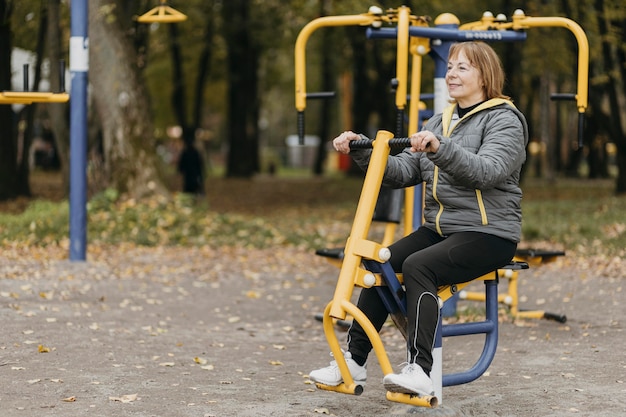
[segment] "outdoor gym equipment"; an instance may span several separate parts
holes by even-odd
[[[167,5],[167,0],[160,0],[160,5],[154,8],[140,16],[136,19],[140,23],[175,23],[185,21],[188,17],[182,13]]]
[[[509,23],[504,16],[485,13],[480,21],[461,26],[457,18],[448,13],[439,16],[435,21],[436,28],[428,27],[429,18],[412,15],[409,9],[404,7],[384,11],[374,6],[366,14],[322,17],[309,22],[301,31],[295,44],[295,98],[298,135],[303,139],[305,131],[304,114],[307,99],[332,97],[334,92],[306,93],[305,57],[306,43],[313,32],[321,27],[366,25],[368,38],[393,39],[397,40],[396,77],[394,81],[399,124],[402,120],[408,97],[408,132],[417,132],[420,113],[422,57],[428,54],[435,60],[434,113],[442,112],[447,100],[445,81],[448,51],[453,42],[480,40],[490,42],[526,40],[526,30],[532,27],[564,27],[573,33],[578,44],[578,73],[576,94],[553,94],[554,99],[576,100],[579,114],[578,135],[581,148],[584,117],[587,104],[589,44],[583,30],[573,21],[560,17],[537,18],[526,16],[523,11],[517,10]],[[386,262],[390,255],[386,245],[367,239],[376,200],[391,147],[406,146],[406,139],[394,139],[390,132],[379,131],[375,141],[360,146],[371,146],[373,150],[350,235],[341,256],[341,268],[333,298],[322,315],[324,332],[339,368],[344,382],[335,388],[318,384],[319,388],[346,393],[360,394],[364,388],[355,384],[349,372],[334,331],[334,323],[343,322],[348,314],[359,322],[370,339],[384,375],[390,373],[392,369],[379,336],[367,318],[350,300],[355,286],[368,288],[375,286],[385,301],[390,315],[401,330],[406,318],[401,295],[403,290],[401,280]],[[493,272],[477,279],[485,281],[485,295],[480,299],[485,302],[486,318],[484,322],[438,326],[433,355],[434,360],[431,378],[435,386],[435,397],[416,397],[405,394],[387,393],[388,400],[431,408],[441,402],[442,387],[467,383],[480,377],[490,365],[496,350],[498,323],[497,317],[498,303],[497,284],[500,277],[517,277],[517,271],[528,268],[528,263],[521,257]],[[442,375],[442,337],[474,334],[485,333],[485,344],[481,356],[474,366],[465,372],[448,375]],[[422,196],[421,187],[413,187],[406,190],[404,213],[405,233],[412,231],[415,225],[421,224]],[[438,296],[443,303],[470,283],[465,283],[439,289]],[[533,256],[534,261],[554,258],[547,256]],[[409,92],[409,56],[411,57],[410,96]],[[358,141],[353,141],[350,146],[359,146]],[[317,253],[326,256],[334,252]]]
[[[65,93],[65,79],[61,80],[61,88],[59,92],[38,92],[28,91],[28,75],[26,69],[24,76],[24,91],[8,91],[0,92],[0,104],[62,103],[70,101],[70,184],[69,188],[70,234],[69,261],[85,261],[87,244],[87,94],[89,63],[88,10],[88,0],[72,0],[70,12],[70,40],[69,44],[71,84],[71,94]],[[160,0],[160,5],[136,19],[142,23],[172,23],[186,20],[187,16],[166,5],[166,0]],[[64,64],[62,64],[60,75],[64,77]]]
[[[384,245],[368,239],[375,202],[370,196],[376,195],[382,184],[383,175],[391,148],[411,146],[408,138],[394,138],[391,132],[379,131],[374,141],[351,141],[351,148],[373,148],[351,231],[343,253],[343,259],[333,299],[327,306],[322,317],[325,335],[345,382],[337,386],[315,384],[321,389],[359,395],[363,390],[362,386],[355,384],[347,368],[334,327],[335,320],[344,320],[348,314],[362,326],[371,342],[382,371],[386,375],[393,371],[380,336],[369,320],[351,301],[354,287],[370,288],[375,287],[394,322],[406,339],[406,304],[401,274],[396,274],[388,263],[391,253]],[[475,279],[484,281],[486,288],[486,320],[479,322],[438,326],[434,356],[441,353],[441,337],[477,334],[485,334],[485,344],[480,357],[474,366],[463,372],[441,376],[441,370],[434,366],[431,375],[437,396],[421,396],[387,392],[387,400],[425,407],[435,407],[441,400],[441,387],[466,383],[475,380],[483,374],[490,364],[496,352],[498,332],[498,299],[497,290],[498,270]],[[470,282],[438,288],[438,296],[442,304]],[[515,270],[529,268],[525,262],[513,262],[501,268]]]
[[[59,63],[60,71],[59,70],[60,78],[59,83],[60,85],[59,92],[49,92],[29,91],[29,65],[24,63],[23,70],[23,91],[4,91],[0,92],[0,104],[23,104],[27,105],[38,102],[41,103],[63,103],[69,101],[69,94],[66,93],[65,88],[65,61],[61,60]]]
[[[516,270],[501,270],[499,273],[499,278],[508,279],[508,284],[506,293],[501,293],[498,297],[498,302],[508,307],[511,315],[517,319],[542,319],[553,320],[564,324],[568,318],[564,315],[553,313],[542,310],[527,310],[521,309],[519,305],[518,286],[518,276],[519,272]],[[526,262],[531,265],[538,265],[554,261],[557,257],[564,256],[566,252],[560,251],[555,251],[528,249],[521,249],[516,252],[514,260],[519,261]],[[474,301],[485,301],[485,294],[480,292],[463,290],[458,293],[460,299]]]

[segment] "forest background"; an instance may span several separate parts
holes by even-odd
[[[180,186],[175,164],[184,135],[192,135],[206,162],[206,175],[248,181],[264,173],[289,173],[287,136],[296,133],[296,112],[294,106],[294,43],[301,28],[319,16],[365,13],[373,3],[357,0],[342,1],[204,0],[171,1],[167,4],[186,14],[189,20],[175,24],[139,24],[136,18],[160,3],[155,0],[89,0],[90,85],[89,106],[89,155],[88,174],[90,209],[124,199],[139,201],[159,195],[169,202]],[[623,108],[626,97],[626,5],[618,0],[506,1],[380,1],[375,4],[385,9],[407,5],[414,15],[427,16],[431,22],[443,12],[454,13],[462,23],[479,20],[485,10],[510,17],[519,8],[529,16],[565,16],[581,24],[590,42],[589,100],[582,149],[577,148],[577,114],[574,102],[553,102],[550,94],[575,91],[577,45],[570,32],[561,28],[532,28],[525,42],[493,44],[502,59],[507,75],[506,91],[529,118],[532,139],[525,176],[545,178],[552,186],[557,178],[571,178],[570,188],[589,193],[597,185],[581,185],[580,179],[604,179],[600,188],[615,196],[626,193],[626,129]],[[391,82],[395,75],[395,42],[366,40],[364,27],[327,28],[313,34],[307,48],[307,91],[337,91],[335,99],[311,101],[306,110],[307,133],[322,138],[305,175],[312,177],[333,176],[337,165],[326,151],[326,144],[340,131],[347,129],[370,133],[380,129],[394,130],[396,118]],[[33,91],[47,74],[51,91],[59,88],[58,60],[68,60],[69,30],[69,2],[64,0],[0,0],[0,89],[21,90],[22,85],[11,85],[11,51],[17,47],[35,53]],[[53,136],[62,180],[62,193],[67,195],[69,172],[69,117],[67,104],[41,104],[22,107],[0,106],[0,201],[32,196],[33,169],[26,152],[44,135]],[[619,215],[622,199],[586,208],[590,212]],[[424,59],[422,93],[433,92],[431,60]],[[622,221],[609,219],[601,235],[624,236]],[[571,229],[559,233],[539,224],[526,235],[572,235]],[[232,183],[222,188],[212,180],[204,185],[213,192],[233,191]],[[544,197],[554,195],[553,188],[537,192]],[[552,215],[543,219],[559,218],[554,206]],[[31,233],[31,239],[41,239],[41,235]],[[157,243],[152,236],[146,243]],[[6,226],[3,235],[12,233]]]
[[[175,24],[140,24],[135,18],[158,4],[157,0],[93,0],[89,2],[90,80],[90,191],[92,195],[109,187],[137,196],[168,188],[163,153],[184,131],[195,135],[196,143],[210,162],[223,163],[225,176],[248,178],[271,167],[285,165],[285,138],[297,131],[293,92],[294,78],[293,51],[296,37],[304,25],[319,16],[365,13],[373,3],[355,0],[348,1],[188,0],[167,3],[188,15],[188,21]],[[587,114],[584,149],[576,150],[576,109],[572,102],[550,102],[550,93],[575,91],[577,46],[570,32],[561,28],[530,28],[526,42],[494,44],[507,68],[507,91],[530,120],[533,141],[532,152],[545,157],[540,176],[616,177],[616,193],[626,192],[626,126],[622,109],[626,94],[625,74],[626,6],[618,0],[546,1],[379,1],[383,9],[408,5],[414,14],[434,19],[443,12],[454,13],[462,23],[479,20],[484,10],[510,17],[517,8],[532,16],[565,16],[581,24],[590,41],[590,104]],[[337,91],[337,99],[309,103],[307,110],[307,133],[322,138],[312,169],[317,176],[325,172],[326,143],[344,128],[367,133],[383,127],[392,131],[396,118],[390,84],[395,72],[395,42],[366,40],[363,26],[324,29],[313,35],[308,45],[307,91]],[[37,90],[45,57],[52,90],[56,87],[59,59],[68,61],[69,2],[58,0],[0,0],[0,50],[0,89],[22,89],[11,84],[10,49],[17,47],[36,53],[37,61],[34,82]],[[0,106],[0,123],[3,127],[0,145],[0,200],[29,194],[28,164],[20,149],[28,149],[46,125],[55,138],[62,171],[67,184],[69,152],[68,104],[40,105],[22,107],[17,113],[9,106]],[[432,92],[432,61],[425,59],[422,92]]]

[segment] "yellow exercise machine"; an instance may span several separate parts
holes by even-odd
[[[391,254],[386,247],[367,238],[376,201],[369,196],[376,194],[380,188],[387,160],[391,147],[407,147],[409,143],[408,138],[394,139],[392,133],[385,131],[379,131],[374,141],[352,141],[351,147],[372,147],[373,151],[362,189],[350,235],[347,240],[342,263],[333,299],[327,306],[323,315],[323,326],[326,338],[343,377],[343,383],[337,386],[329,386],[317,383],[317,387],[321,389],[359,395],[363,390],[362,386],[355,384],[348,370],[334,327],[335,320],[344,320],[348,314],[362,326],[371,342],[382,371],[386,375],[393,371],[380,336],[369,320],[351,301],[354,287],[369,288],[376,286],[388,309],[391,316],[398,325],[398,316],[405,317],[406,309],[401,293],[402,277],[391,270],[386,263]],[[497,343],[497,272],[484,275],[476,280],[484,280],[487,286],[487,318],[484,322],[461,324],[448,326],[449,331],[444,330],[444,336],[475,334],[487,334],[485,348],[480,359],[474,367],[465,373],[451,375],[453,378],[468,379],[477,379],[489,365],[494,356]],[[418,396],[387,392],[387,400],[423,407],[436,407],[440,399],[435,396]],[[470,283],[440,287],[438,294],[441,304]],[[505,267],[515,270],[529,268],[524,262],[515,262]],[[406,338],[405,325],[400,324],[398,327]]]
[[[485,12],[481,21],[461,26],[454,15],[444,13],[435,20],[436,28],[428,27],[429,18],[413,16],[405,6],[385,11],[373,6],[366,14],[322,17],[309,22],[301,31],[295,44],[295,102],[298,115],[298,136],[304,139],[304,113],[307,99],[331,97],[334,92],[307,93],[305,63],[306,43],[313,32],[321,27],[344,26],[368,26],[367,36],[372,39],[395,39],[397,43],[396,80],[396,106],[399,112],[405,112],[409,82],[409,55],[411,59],[409,118],[409,132],[418,131],[422,56],[430,54],[436,58],[435,79],[435,111],[437,111],[437,77],[444,78],[448,47],[454,42],[473,40],[498,41],[519,41],[525,39],[525,29],[532,27],[565,27],[574,33],[579,46],[577,93],[573,94],[560,94],[555,98],[576,100],[579,113],[579,133],[582,134],[582,123],[587,104],[588,43],[584,33],[576,23],[564,18],[532,18],[517,10],[511,23]],[[402,276],[396,274],[386,262],[390,257],[387,236],[383,243],[370,240],[368,236],[388,156],[392,147],[406,147],[408,138],[395,138],[392,132],[380,130],[374,141],[352,141],[351,146],[369,147],[373,149],[351,230],[339,263],[340,271],[332,301],[327,306],[322,317],[324,332],[343,378],[343,383],[335,387],[316,384],[321,389],[359,395],[364,389],[355,383],[349,372],[335,333],[334,323],[345,320],[348,315],[360,323],[370,340],[384,375],[393,371],[379,335],[367,318],[351,301],[355,287],[370,288],[375,286],[388,305],[389,313],[402,332],[402,319],[406,320],[403,304],[398,294],[402,291]],[[416,397],[407,394],[387,393],[388,400],[424,407],[433,407],[441,402],[441,387],[466,383],[479,378],[489,366],[497,348],[498,306],[497,282],[500,277],[517,277],[517,271],[528,268],[528,263],[537,260],[537,255],[515,260],[510,264],[477,279],[485,282],[486,321],[441,326],[435,341],[434,362],[431,377],[435,386],[435,396]],[[465,372],[442,376],[441,365],[441,337],[485,333],[485,346],[479,359],[474,366]],[[421,220],[421,188],[415,187],[417,192],[410,188],[404,206],[404,219],[405,233],[410,233]],[[438,295],[442,303],[470,284],[466,283],[438,289]]]
[[[518,291],[518,270],[507,269],[498,271],[500,277],[508,280],[507,292],[498,295],[498,302],[508,307],[511,315],[517,319],[550,319],[564,324],[568,318],[564,315],[553,313],[542,310],[526,310],[520,309]],[[530,265],[536,266],[555,261],[557,257],[564,256],[566,252],[529,249],[521,249],[516,252],[514,260],[519,261],[526,262]],[[463,300],[478,301],[485,301],[485,294],[481,292],[464,290],[459,292],[459,298]]]
[[[185,21],[188,17],[182,13],[167,5],[167,0],[161,0],[160,5],[154,8],[149,11],[138,17],[137,16],[137,21],[141,23],[175,23]]]
[[[65,77],[64,79],[65,66],[64,61],[60,61],[60,92],[56,93],[52,92],[46,92],[28,91],[29,87],[28,72],[28,64],[24,64],[24,72],[23,77],[24,91],[4,91],[0,92],[0,104],[21,104],[28,105],[36,102],[43,103],[63,103],[69,101],[69,95],[65,91]]]

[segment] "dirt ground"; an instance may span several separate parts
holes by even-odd
[[[378,416],[404,414],[478,416],[626,416],[626,354],[624,350],[624,261],[616,259],[593,263],[604,268],[591,270],[585,260],[563,259],[522,272],[520,287],[522,308],[543,309],[569,317],[566,324],[545,320],[513,320],[503,313],[497,354],[486,375],[471,383],[443,389],[443,406],[435,410],[417,409],[386,401],[380,369],[374,357],[370,362],[368,384],[360,397],[317,390],[307,378],[308,371],[327,364],[331,357],[320,323],[313,318],[332,297],[338,269],[310,253],[296,249],[247,251],[243,249],[153,249],[129,247],[89,248],[88,262],[68,262],[65,249],[22,249],[17,247],[0,251],[0,408],[2,417],[67,416],[132,416],[195,417],[224,416]],[[444,373],[462,371],[474,362],[482,349],[482,336],[469,336],[444,339]],[[399,366],[405,356],[403,338],[389,325],[383,336],[392,364]],[[460,306],[480,312],[480,303],[462,302]]]

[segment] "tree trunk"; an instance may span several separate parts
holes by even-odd
[[[1,129],[0,144],[0,179],[0,200],[6,200],[18,196],[18,192],[16,179],[17,171],[17,150],[15,138],[15,115],[10,105],[0,105],[0,125]],[[12,47],[10,22],[12,9],[10,1],[4,0],[0,0],[0,90],[11,90],[11,53]]]
[[[60,160],[62,180],[64,193],[67,195],[69,188],[69,107],[67,103],[52,103],[48,105],[48,112],[50,120],[50,127],[53,133]],[[50,64],[50,83],[51,91],[60,93],[61,87],[60,79],[66,75],[61,73],[59,64],[64,54],[60,41],[61,40],[60,19],[60,0],[48,0],[48,21],[47,30],[48,56]]]
[[[184,129],[188,129],[186,91],[186,86],[182,63],[183,62],[180,44],[180,40],[178,28],[176,23],[174,23],[169,25],[170,41],[170,48],[172,64],[172,85],[173,87],[171,101],[172,99],[172,107],[179,125]]]
[[[259,61],[258,49],[253,41],[250,4],[247,0],[230,0],[223,3],[224,22],[228,22],[225,31],[225,36],[228,47],[228,72],[229,76],[228,85],[228,140],[229,146],[226,176],[231,177],[250,177],[259,171],[259,141],[258,118],[259,111],[258,80],[257,72]]]
[[[153,133],[154,131],[146,89],[136,66],[137,61],[132,39],[126,37],[116,16],[115,0],[91,0],[89,6],[90,52],[90,82],[93,88],[94,101],[102,127],[104,154],[104,169],[110,179],[110,184],[121,192],[139,198],[156,193],[167,194],[160,172]]]
[[[214,19],[211,12],[214,6],[212,1],[205,1],[204,4],[206,8],[206,15],[207,15],[203,47],[198,62],[198,72],[197,76],[194,100],[194,104],[192,122],[196,128],[200,128],[202,111],[204,105],[204,91],[210,69],[212,54],[213,42],[215,27]]]
[[[609,108],[611,112],[608,119],[610,124],[607,126],[611,139],[615,142],[618,151],[618,155],[617,159],[618,163],[623,163],[626,159],[626,136],[623,129],[620,112],[619,87],[619,82],[614,75],[623,73],[623,69],[619,70],[622,65],[614,59],[612,47],[610,42],[612,29],[608,15],[611,15],[607,11],[603,0],[596,0],[594,5],[596,13],[600,38],[603,40],[601,45],[603,66],[608,81],[604,85],[608,98]],[[626,166],[618,164],[619,172],[616,184],[616,193],[621,194],[626,193]]]
[[[621,138],[613,138],[617,146],[617,155],[618,177],[616,183],[616,194],[621,195],[626,194],[626,135],[622,134]],[[615,15],[621,17],[621,21],[618,21],[616,25],[621,33],[621,40],[619,46],[617,49],[617,62],[622,64],[619,65],[622,90],[622,104],[626,98],[626,53],[624,46],[626,43],[626,18],[621,14],[617,14]],[[617,111],[616,117],[620,117],[620,111]]]
[[[26,196],[31,196],[29,180],[30,175],[29,152],[32,142],[34,131],[35,116],[39,105],[38,103],[34,103],[24,107],[20,113],[19,117],[25,121],[24,125],[24,129],[21,135],[21,146],[17,147],[22,150],[18,154],[17,165],[18,173],[17,177],[20,194]],[[40,9],[40,21],[36,47],[35,76],[33,82],[33,91],[39,91],[39,87],[41,79],[41,67],[44,56],[45,44],[47,33],[48,20],[47,7],[42,3]],[[31,86],[24,86],[25,90]]]
[[[323,168],[327,155],[327,141],[331,139],[331,134],[330,129],[333,125],[331,122],[333,103],[328,99],[323,99],[321,106],[321,114],[318,132],[320,142],[317,150],[313,168],[313,174],[318,176],[323,174]],[[322,91],[335,91],[334,72],[332,53],[328,45],[332,45],[332,31],[325,30],[321,33],[322,39],[320,51],[322,58]],[[320,0],[320,16],[328,16],[331,5],[331,0]]]

